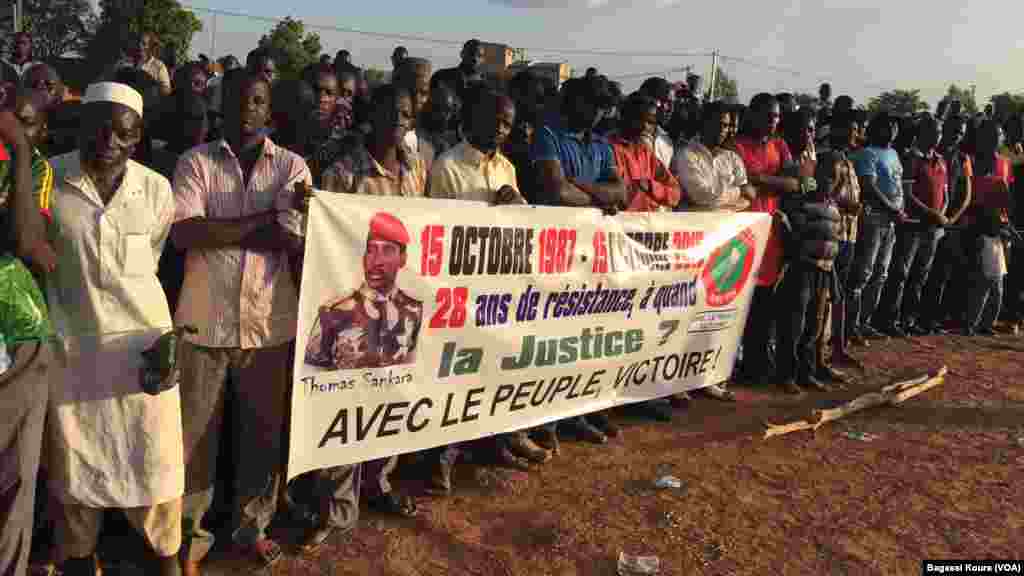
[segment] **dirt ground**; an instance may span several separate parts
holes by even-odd
[[[287,556],[268,573],[276,575],[351,575],[614,576],[619,552],[659,556],[664,575],[813,575],[920,574],[923,558],[981,558],[1024,559],[1024,382],[1024,338],[1012,336],[966,338],[948,336],[907,339],[853,350],[867,366],[848,391],[790,400],[768,388],[734,388],[740,401],[732,405],[701,397],[669,424],[657,423],[624,409],[618,418],[625,437],[602,447],[566,440],[561,456],[529,473],[464,463],[457,469],[455,495],[443,500],[420,498],[421,516],[410,521],[365,514],[356,533],[333,538],[312,557],[297,557],[293,546],[286,546]],[[763,421],[784,422],[877,388],[898,378],[937,369],[944,364],[951,370],[945,384],[897,407],[878,408],[824,426],[815,433],[798,432],[768,440],[759,439]],[[222,551],[208,561],[205,572],[211,576],[262,573],[242,559]],[[671,474],[683,481],[681,489],[655,489],[654,479]],[[418,495],[417,471],[408,471],[401,487]],[[843,435],[856,432],[874,436],[868,441]]]

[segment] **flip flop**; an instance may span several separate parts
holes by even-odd
[[[270,568],[282,558],[283,553],[281,547],[274,541],[268,538],[264,538],[257,541],[249,547],[250,551],[255,554],[262,563],[265,568]]]
[[[334,529],[330,527],[323,527],[314,529],[310,531],[300,547],[302,553],[309,554],[316,552],[328,539],[333,534]]]
[[[392,514],[406,518],[411,518],[417,515],[418,509],[414,500],[407,496],[402,496],[392,493],[387,493],[374,499],[369,503],[370,507],[377,511]]]

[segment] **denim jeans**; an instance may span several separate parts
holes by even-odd
[[[945,232],[941,227],[903,226],[899,231],[889,274],[889,280],[885,292],[884,304],[885,322],[890,325],[901,324],[905,327],[913,325],[919,317],[922,293],[933,265],[939,242]]]
[[[985,278],[979,271],[975,271],[975,275],[969,292],[967,324],[968,332],[972,333],[978,330],[991,330],[1000,313],[1003,293],[1003,277]]]
[[[847,330],[851,333],[858,333],[863,326],[869,323],[878,304],[882,289],[885,285],[895,242],[895,217],[886,212],[871,210],[864,213],[858,238],[855,260],[849,276],[850,288],[847,303]]]
[[[937,326],[944,322],[951,313],[960,321],[965,313],[967,300],[965,288],[966,284],[964,271],[969,270],[970,260],[965,253],[964,246],[966,230],[949,229],[940,241],[930,275],[926,285],[919,315],[920,324],[927,327]]]

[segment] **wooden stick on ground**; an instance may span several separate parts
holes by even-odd
[[[934,375],[926,375],[884,387],[881,391],[865,394],[835,408],[813,411],[809,419],[778,425],[768,424],[763,437],[764,439],[796,431],[809,429],[816,430],[825,423],[868,408],[881,405],[896,405],[918,394],[942,384],[948,371],[945,365]]]
[[[921,384],[928,380],[932,376],[929,374],[925,374],[920,376],[906,380],[896,382],[892,384],[885,386],[880,390],[883,392],[888,392],[896,390],[900,390]]]

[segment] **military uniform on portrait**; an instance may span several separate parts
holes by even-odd
[[[421,323],[422,303],[410,297],[396,287],[387,295],[380,294],[364,283],[360,288],[347,297],[320,308],[308,341],[305,357],[305,364],[327,369],[348,369],[392,366],[413,363],[415,359],[416,343]]]

